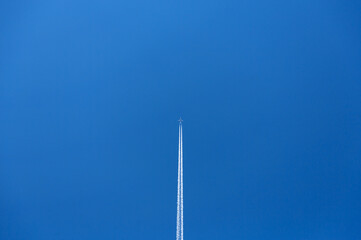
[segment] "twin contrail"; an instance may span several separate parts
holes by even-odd
[[[178,157],[178,181],[177,202],[177,223],[176,240],[183,240],[183,148],[182,123],[182,119],[180,119],[179,122],[179,136]]]

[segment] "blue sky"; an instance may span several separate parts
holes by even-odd
[[[0,9],[0,239],[20,240],[109,239],[175,239],[176,221],[176,208],[178,125],[177,120],[181,115],[184,120],[184,239],[239,239],[250,240],[267,239],[352,240],[361,237],[361,5],[359,1],[183,1],[107,1],[1,1]]]

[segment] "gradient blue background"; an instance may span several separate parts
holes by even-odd
[[[357,1],[212,1],[157,1],[134,1],[0,1],[0,239],[20,240],[115,239],[134,240],[147,239],[164,240],[175,239],[178,117],[184,118],[184,228],[186,240],[213,239],[275,240],[304,239],[314,240],[329,239],[346,240],[361,239],[361,3]]]

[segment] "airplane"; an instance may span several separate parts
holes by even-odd
[[[178,121],[181,123],[184,121],[180,118]]]

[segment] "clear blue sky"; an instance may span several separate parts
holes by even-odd
[[[208,239],[277,240],[357,240],[361,234],[361,1],[310,0],[294,1],[168,1],[160,0],[139,1],[73,1],[0,1],[0,239],[19,240],[117,239],[132,240],[150,239],[159,240],[176,239],[176,209],[178,117],[184,118],[184,235],[186,240]]]

